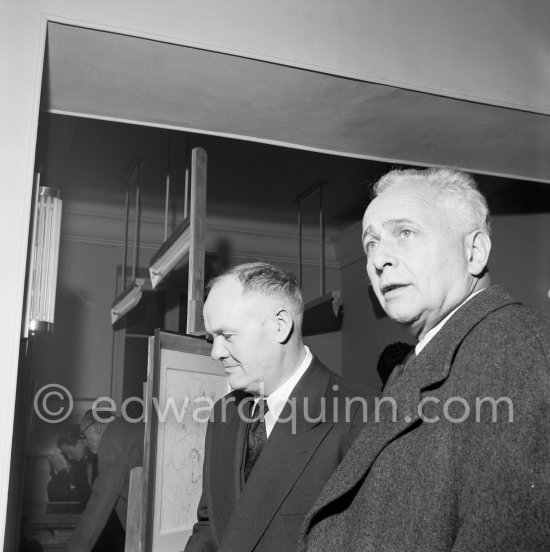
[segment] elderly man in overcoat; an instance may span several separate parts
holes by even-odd
[[[374,197],[363,218],[363,242],[370,281],[382,306],[390,318],[410,331],[418,340],[414,353],[391,374],[376,416],[369,421],[307,515],[300,534],[299,551],[423,552],[464,551],[550,551],[550,324],[537,313],[525,307],[503,287],[491,284],[487,266],[491,244],[487,203],[468,174],[446,169],[392,171],[374,186]]]

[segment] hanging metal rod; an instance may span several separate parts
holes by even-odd
[[[302,258],[303,254],[302,247],[302,206],[305,202],[316,194],[319,194],[319,228],[320,250],[320,296],[324,295],[325,291],[325,253],[324,249],[325,235],[325,227],[323,211],[323,199],[322,188],[328,182],[324,181],[320,181],[311,185],[303,192],[294,198],[293,201],[297,206],[298,212],[298,223],[299,275],[299,281],[302,285]]]
[[[145,160],[141,158],[136,158],[131,163],[122,181],[122,186],[126,187],[125,196],[125,233],[122,268],[121,292],[126,288],[126,271],[128,247],[129,214],[129,186],[135,182],[138,183],[141,169],[145,163]],[[138,213],[136,211],[136,226],[137,224]],[[135,268],[132,277],[135,278]],[[138,198],[136,202],[140,202]],[[139,197],[139,190],[137,194]]]
[[[297,196],[292,200],[296,205],[300,206],[307,200],[320,190],[322,186],[326,185],[328,183],[325,181],[319,181],[311,185],[303,192]]]

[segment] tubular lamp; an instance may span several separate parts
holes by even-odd
[[[60,190],[49,187],[37,186],[30,257],[27,303],[26,324],[23,336],[28,337],[28,332],[47,331],[53,331],[59,251],[62,204],[62,194]]]

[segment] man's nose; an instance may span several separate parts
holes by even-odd
[[[395,266],[397,263],[397,258],[395,254],[394,249],[389,241],[380,240],[370,255],[370,260],[377,271],[378,272],[382,272],[387,267]]]
[[[214,360],[221,360],[228,356],[225,348],[223,345],[222,336],[214,337],[211,353],[211,358]]]

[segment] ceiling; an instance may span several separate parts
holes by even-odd
[[[255,60],[107,32],[49,22],[42,99],[43,113],[71,115],[57,118],[50,131],[49,151],[63,163],[74,141],[85,132],[93,136],[89,162],[97,168],[99,159],[116,158],[87,184],[89,195],[111,195],[136,151],[130,151],[128,139],[120,138],[129,130],[158,149],[157,158],[166,160],[168,148],[202,145],[209,155],[209,206],[241,216],[296,218],[292,199],[315,182],[326,181],[325,205],[328,223],[335,231],[358,219],[368,200],[367,185],[394,165],[448,165],[503,178],[480,176],[481,188],[493,197],[514,186],[511,178],[550,183],[550,117],[536,114],[474,103],[365,82]],[[514,200],[494,203],[504,210],[512,208]],[[159,188],[151,193],[161,198],[164,182],[159,176]],[[121,150],[119,156],[106,156],[105,148]],[[547,189],[532,185],[531,190]]]

